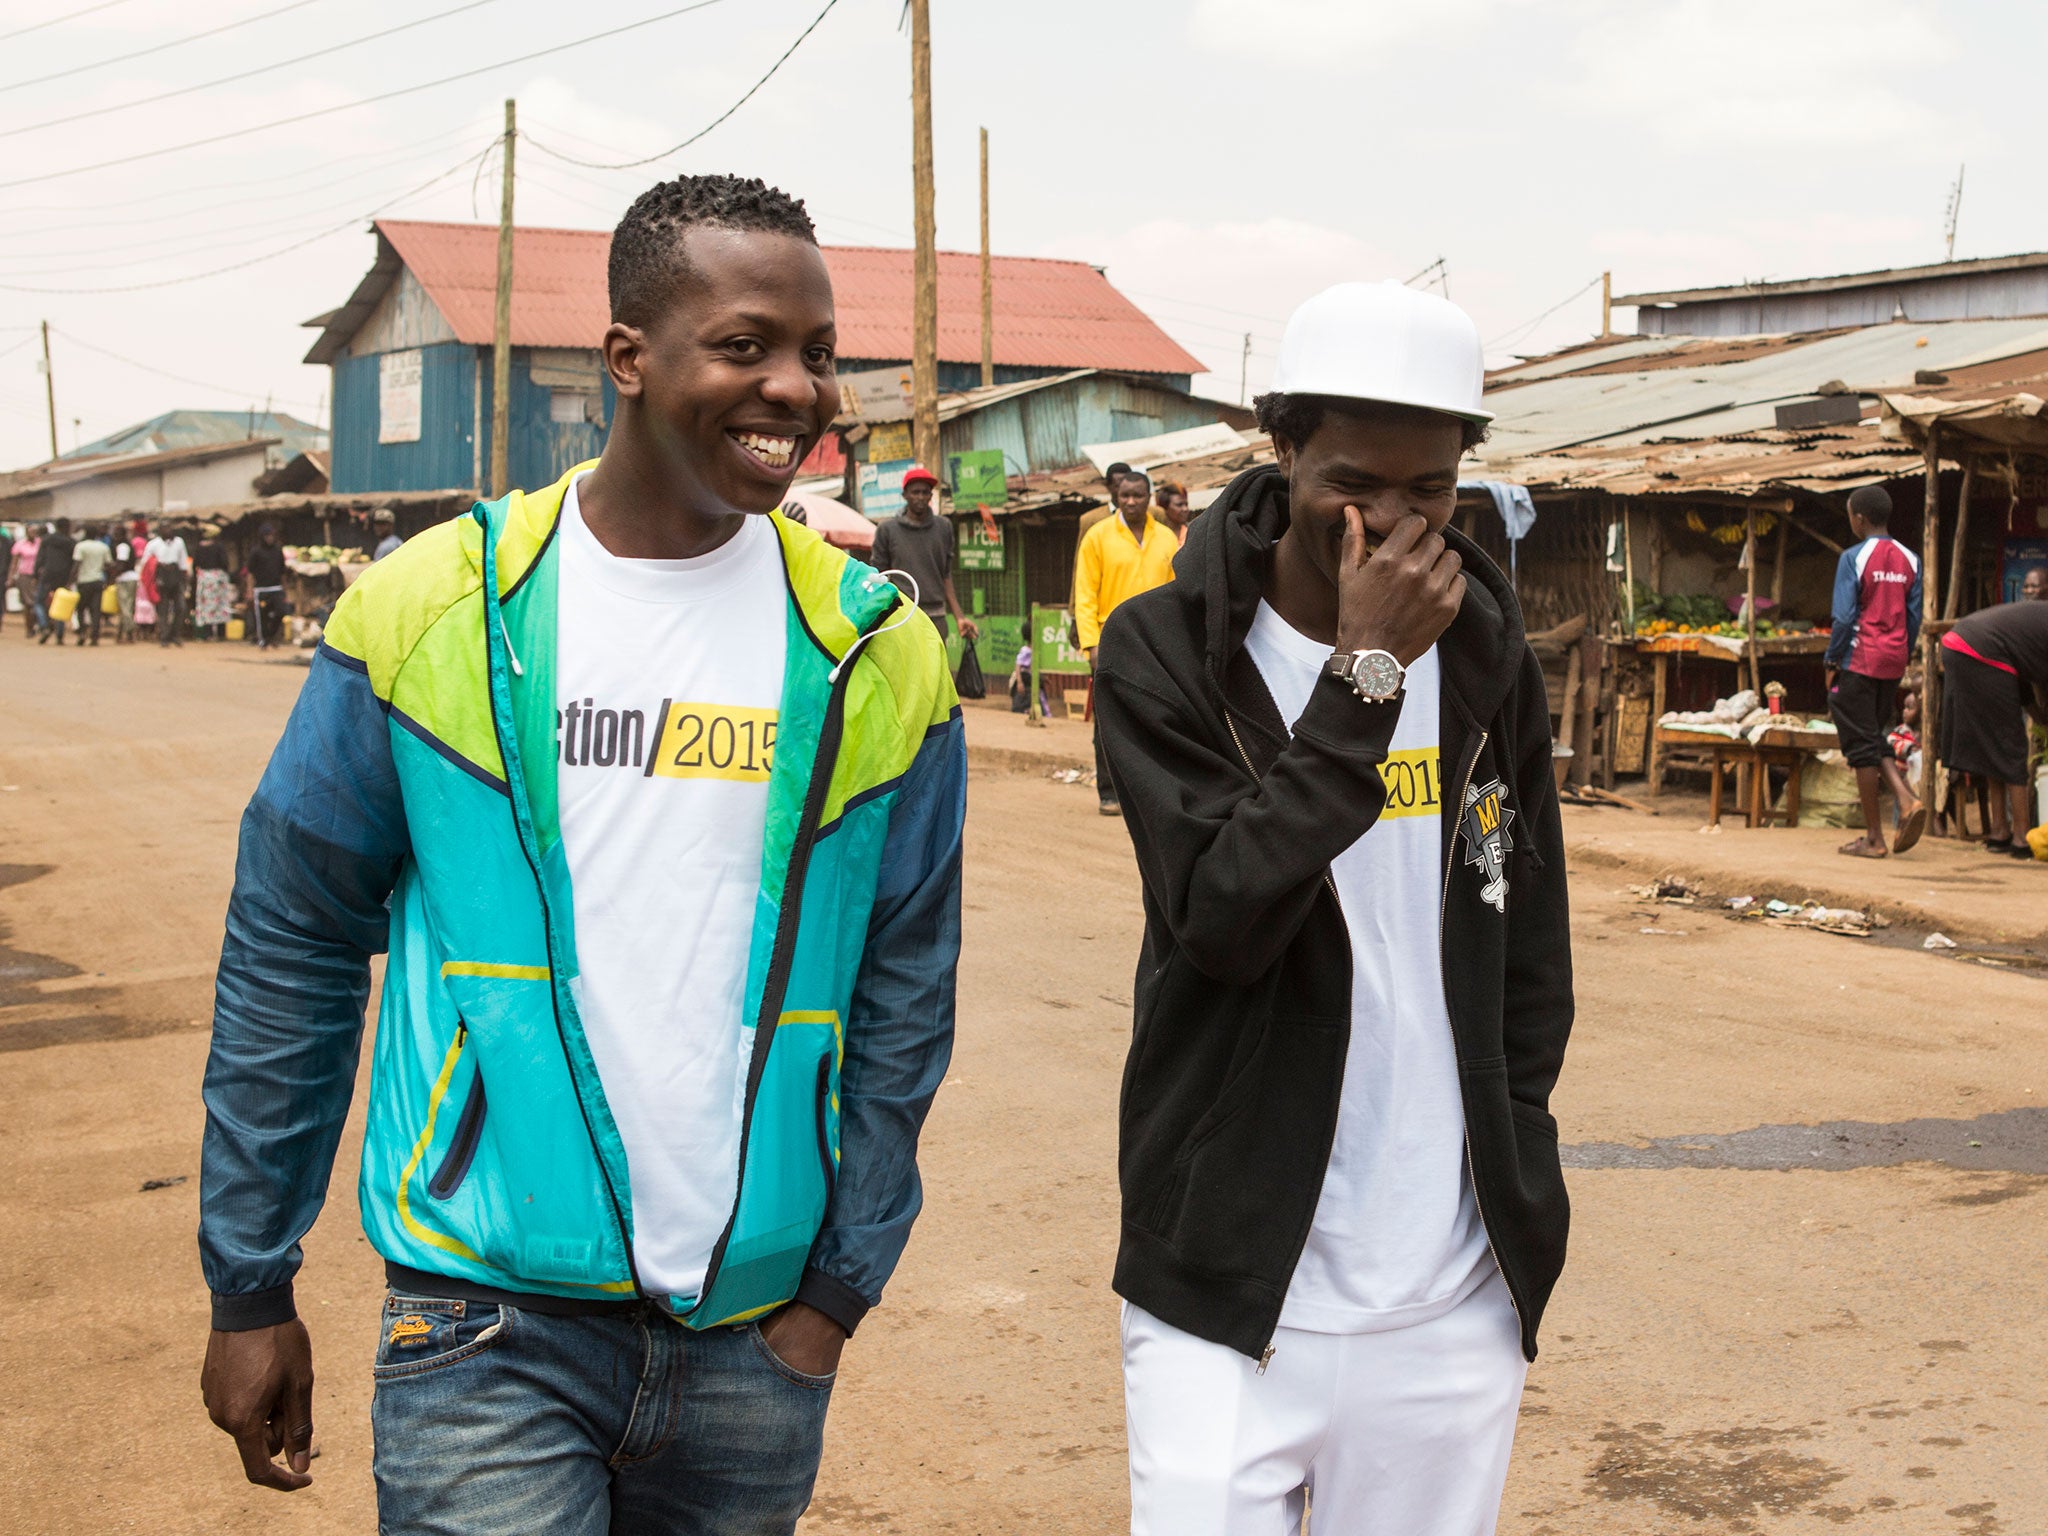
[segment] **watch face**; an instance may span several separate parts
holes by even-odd
[[[1363,655],[1358,661],[1354,684],[1358,692],[1368,697],[1385,699],[1392,697],[1400,688],[1403,672],[1398,662],[1391,654],[1384,652],[1373,652]]]

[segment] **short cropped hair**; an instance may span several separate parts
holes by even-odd
[[[1307,443],[1331,410],[1355,416],[1399,420],[1443,414],[1400,404],[1304,393],[1270,392],[1254,398],[1253,405],[1258,428],[1274,438],[1284,438],[1297,446]],[[1485,424],[1456,417],[1462,429],[1461,452],[1468,452],[1484,441],[1489,433]]]
[[[653,186],[634,200],[612,235],[607,272],[611,317],[614,322],[644,328],[673,302],[690,273],[681,242],[691,227],[708,227],[782,234],[816,245],[816,232],[802,202],[756,179],[721,175],[682,176]]]
[[[1851,493],[1848,502],[1849,510],[1874,527],[1887,528],[1891,519],[1892,503],[1888,494],[1881,486],[1869,485],[1857,489]]]

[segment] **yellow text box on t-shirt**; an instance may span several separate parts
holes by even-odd
[[[1380,771],[1386,790],[1386,801],[1382,819],[1416,816],[1434,816],[1439,813],[1441,784],[1439,749],[1432,747],[1391,752],[1381,765]]]
[[[659,735],[649,771],[652,776],[765,783],[771,774],[779,714],[777,710],[694,702],[672,702]]]

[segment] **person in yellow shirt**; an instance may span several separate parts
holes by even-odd
[[[1172,581],[1172,562],[1181,544],[1175,532],[1151,513],[1152,487],[1149,477],[1134,469],[1111,483],[1116,515],[1103,518],[1081,536],[1076,556],[1073,607],[1079,642],[1093,667],[1103,625],[1118,606],[1129,598]],[[1095,736],[1096,775],[1101,815],[1118,815],[1122,812],[1106,768],[1098,721]]]

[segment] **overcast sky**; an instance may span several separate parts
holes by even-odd
[[[1143,0],[932,0],[939,240],[965,250],[976,243],[976,128],[992,132],[996,250],[1087,258],[1213,369],[1196,387],[1235,399],[1243,334],[1251,330],[1250,390],[1261,388],[1288,309],[1330,281],[1410,276],[1442,257],[1451,297],[1472,311],[1494,361],[1579,340],[1598,329],[1598,273],[1611,267],[1617,292],[1938,261],[1949,186],[1968,162],[1956,255],[1993,255],[2047,246],[2036,106],[2048,7],[2014,0],[1939,5],[1908,0]],[[840,0],[775,79],[692,149],[636,171],[588,171],[543,152],[611,162],[664,151],[728,109],[816,16],[825,0],[718,0],[605,40],[563,44],[676,9],[679,0],[573,6],[524,0],[0,0],[0,467],[40,461],[48,442],[34,323],[50,321],[63,448],[175,406],[277,406],[323,422],[328,371],[299,363],[313,336],[299,322],[342,303],[373,257],[367,215],[494,220],[495,162],[482,162],[510,94],[520,100],[519,221],[607,229],[640,188],[680,170],[755,173],[806,199],[828,243],[910,243],[908,47],[900,0]],[[469,79],[374,99],[479,67]]]

